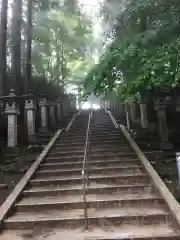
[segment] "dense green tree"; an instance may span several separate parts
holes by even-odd
[[[93,38],[92,33],[92,24],[90,19],[82,13],[77,0],[66,0],[62,1],[58,0],[32,0],[16,0],[0,1],[1,13],[1,29],[0,42],[1,46],[0,53],[1,62],[0,75],[0,88],[2,93],[2,82],[8,82],[7,91],[10,88],[16,88],[18,94],[26,92],[31,86],[31,79],[45,79],[47,83],[52,82],[51,86],[55,86],[60,92],[64,92],[69,82],[82,82],[86,73],[93,62],[91,54],[92,45],[91,43]],[[8,73],[8,81],[5,80]],[[7,64],[7,73],[6,75],[6,62]]]
[[[7,18],[8,4],[8,0],[4,1],[2,1],[1,4],[0,22],[0,97],[3,93],[4,86],[6,79],[6,55],[7,37]]]
[[[103,8],[105,19],[111,27],[111,38],[112,42],[105,53],[102,57],[100,63],[92,69],[86,79],[86,87],[93,86],[93,91],[101,93],[115,90],[122,96],[126,98],[131,96],[135,97],[150,90],[157,88],[171,88],[179,85],[180,68],[179,67],[180,21],[180,14],[179,16],[180,5],[179,1],[175,0],[170,2],[167,0],[142,0],[134,1],[130,0],[125,2],[121,0],[121,8],[113,24],[112,17],[109,5],[110,3],[112,9],[118,8],[117,1],[105,1],[105,4]]]
[[[21,77],[21,35],[22,17],[22,0],[13,0],[12,7],[12,12],[11,31],[11,40],[12,38],[11,46],[12,50],[11,59],[11,63],[12,81],[12,88],[13,88],[19,91],[19,86],[20,84],[18,82]]]

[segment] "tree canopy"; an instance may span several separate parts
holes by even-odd
[[[4,48],[1,47],[1,61],[5,64],[0,68],[2,82],[6,73],[11,76],[10,85],[11,88],[15,88],[14,86],[20,85],[25,80],[20,80],[21,77],[27,78],[27,65],[31,66],[28,71],[32,71],[32,77],[35,85],[38,80],[43,89],[44,84],[48,84],[45,89],[52,88],[48,92],[62,93],[66,92],[67,85],[71,82],[78,83],[83,81],[86,73],[93,64],[93,59],[91,55],[92,43],[92,22],[90,18],[81,11],[81,8],[77,0],[42,0],[27,0],[11,0],[5,1],[0,0],[1,18],[1,44]],[[7,23],[3,20],[7,18]],[[20,89],[19,93],[24,93]],[[7,32],[7,42],[6,39],[6,30]]]
[[[179,85],[180,77],[179,57],[180,41],[180,17],[179,13],[180,9],[180,2],[176,0],[171,1],[165,0],[144,0],[112,1],[106,0],[102,8],[102,13],[105,19],[111,28],[111,43],[107,48],[106,52],[102,55],[99,64],[94,66],[86,77],[85,88],[89,91],[93,91],[98,94],[105,93],[115,90],[119,96],[126,98],[139,96],[155,88],[172,88]],[[119,9],[118,12],[114,18],[112,9]]]

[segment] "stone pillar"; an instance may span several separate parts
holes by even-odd
[[[169,150],[173,148],[172,142],[171,144],[169,141],[168,128],[167,124],[166,115],[166,111],[167,103],[166,98],[157,98],[155,104],[155,109],[157,113],[158,124],[160,140],[161,141],[160,145],[161,149]]]
[[[103,98],[102,103],[103,108],[105,108],[105,98],[104,100]]]
[[[77,105],[76,96],[74,96],[71,100],[71,106],[73,111],[76,111],[77,107]]]
[[[136,106],[134,102],[131,102],[130,105],[130,113],[131,121],[133,122],[137,122],[136,113]]]
[[[59,123],[62,119],[62,112],[60,99],[59,101],[58,99],[56,104],[57,106],[57,116]]]
[[[180,97],[176,97],[176,111],[179,112],[180,112]]]
[[[140,103],[140,109],[141,121],[141,125],[143,129],[147,129],[148,127],[148,120],[147,111],[147,107],[146,103]]]
[[[62,100],[62,116],[64,117],[68,117],[71,111],[70,101],[68,97],[69,96],[64,96]]]
[[[28,142],[30,143],[35,142],[36,138],[35,133],[35,113],[36,107],[34,99],[29,99],[25,100],[25,107],[27,119],[27,123],[28,137]]]
[[[128,101],[126,101],[125,104],[125,110],[126,118],[127,128],[129,132],[130,130],[130,122],[129,113],[128,104],[129,106]]]
[[[41,98],[39,103],[41,114],[41,126],[40,131],[42,132],[46,132],[48,128],[48,120],[47,109],[48,103],[47,105],[47,100],[44,96],[43,98]]]
[[[50,118],[50,122],[53,127],[56,123],[56,121],[55,108],[56,104],[52,102],[50,103],[49,104],[49,108]]]
[[[16,100],[16,96],[13,89],[11,91],[6,100],[5,114],[9,115],[8,116],[8,138],[7,147],[10,148],[16,148],[17,146],[17,117],[19,114],[20,113],[17,106]]]

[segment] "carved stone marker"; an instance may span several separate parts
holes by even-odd
[[[35,113],[36,107],[34,99],[30,98],[25,100],[25,106],[27,119],[27,123],[28,137],[28,142],[31,143],[35,141],[36,140],[35,133]]]
[[[40,131],[42,132],[46,132],[48,128],[48,123],[47,108],[48,105],[47,104],[47,99],[44,97],[42,98],[41,98],[39,103],[41,114],[41,126]]]
[[[147,111],[147,107],[146,103],[140,103],[140,109],[141,121],[141,125],[143,129],[147,129],[148,127],[148,120]]]
[[[14,90],[12,89],[7,97],[8,98],[6,102],[5,114],[9,115],[8,116],[8,138],[7,147],[10,148],[16,148],[17,146],[17,117],[19,114],[20,113],[17,106],[16,99],[15,101],[16,96]]]
[[[155,102],[155,109],[157,113],[158,122],[159,134],[161,142],[161,148],[164,149],[172,149],[173,147],[172,143],[170,142],[169,141],[168,129],[166,117],[166,112],[167,102],[166,98],[157,98]]]
[[[56,115],[55,110],[56,104],[52,102],[50,103],[49,104],[50,119],[51,124],[53,127],[56,123],[56,117],[55,113]]]

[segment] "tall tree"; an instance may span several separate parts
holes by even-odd
[[[85,61],[87,65],[87,60],[89,52],[88,50],[92,41],[92,30],[91,21],[85,16],[81,13],[75,1],[67,0],[62,3],[55,9],[50,6],[48,14],[44,14],[44,10],[37,12],[36,18],[33,30],[33,47],[32,52],[33,72],[39,76],[43,76],[45,75],[48,80],[55,82],[64,88],[66,87],[70,78],[72,81],[74,71],[76,66],[80,66],[84,69],[85,64],[78,65]],[[77,74],[74,80],[77,81]],[[82,74],[83,70],[79,72]]]
[[[21,17],[22,9],[22,0],[15,0],[13,1],[12,14],[12,28],[11,32],[12,36],[12,51],[11,60],[12,78],[12,85],[11,85],[13,89],[17,90],[18,93],[20,93],[20,89],[19,88],[20,84],[18,84],[18,80],[19,82],[21,78],[21,31],[22,15]]]
[[[8,0],[1,2],[1,7],[0,30],[0,97],[3,93],[4,89],[4,85],[6,81],[6,64],[7,66],[6,59],[7,41],[7,18],[8,4]]]
[[[32,69],[32,65],[31,61],[32,57],[31,58],[32,52],[32,6],[32,0],[28,0],[27,13],[27,46],[26,63],[26,73],[25,88],[25,92],[27,93],[31,86],[31,81]]]

